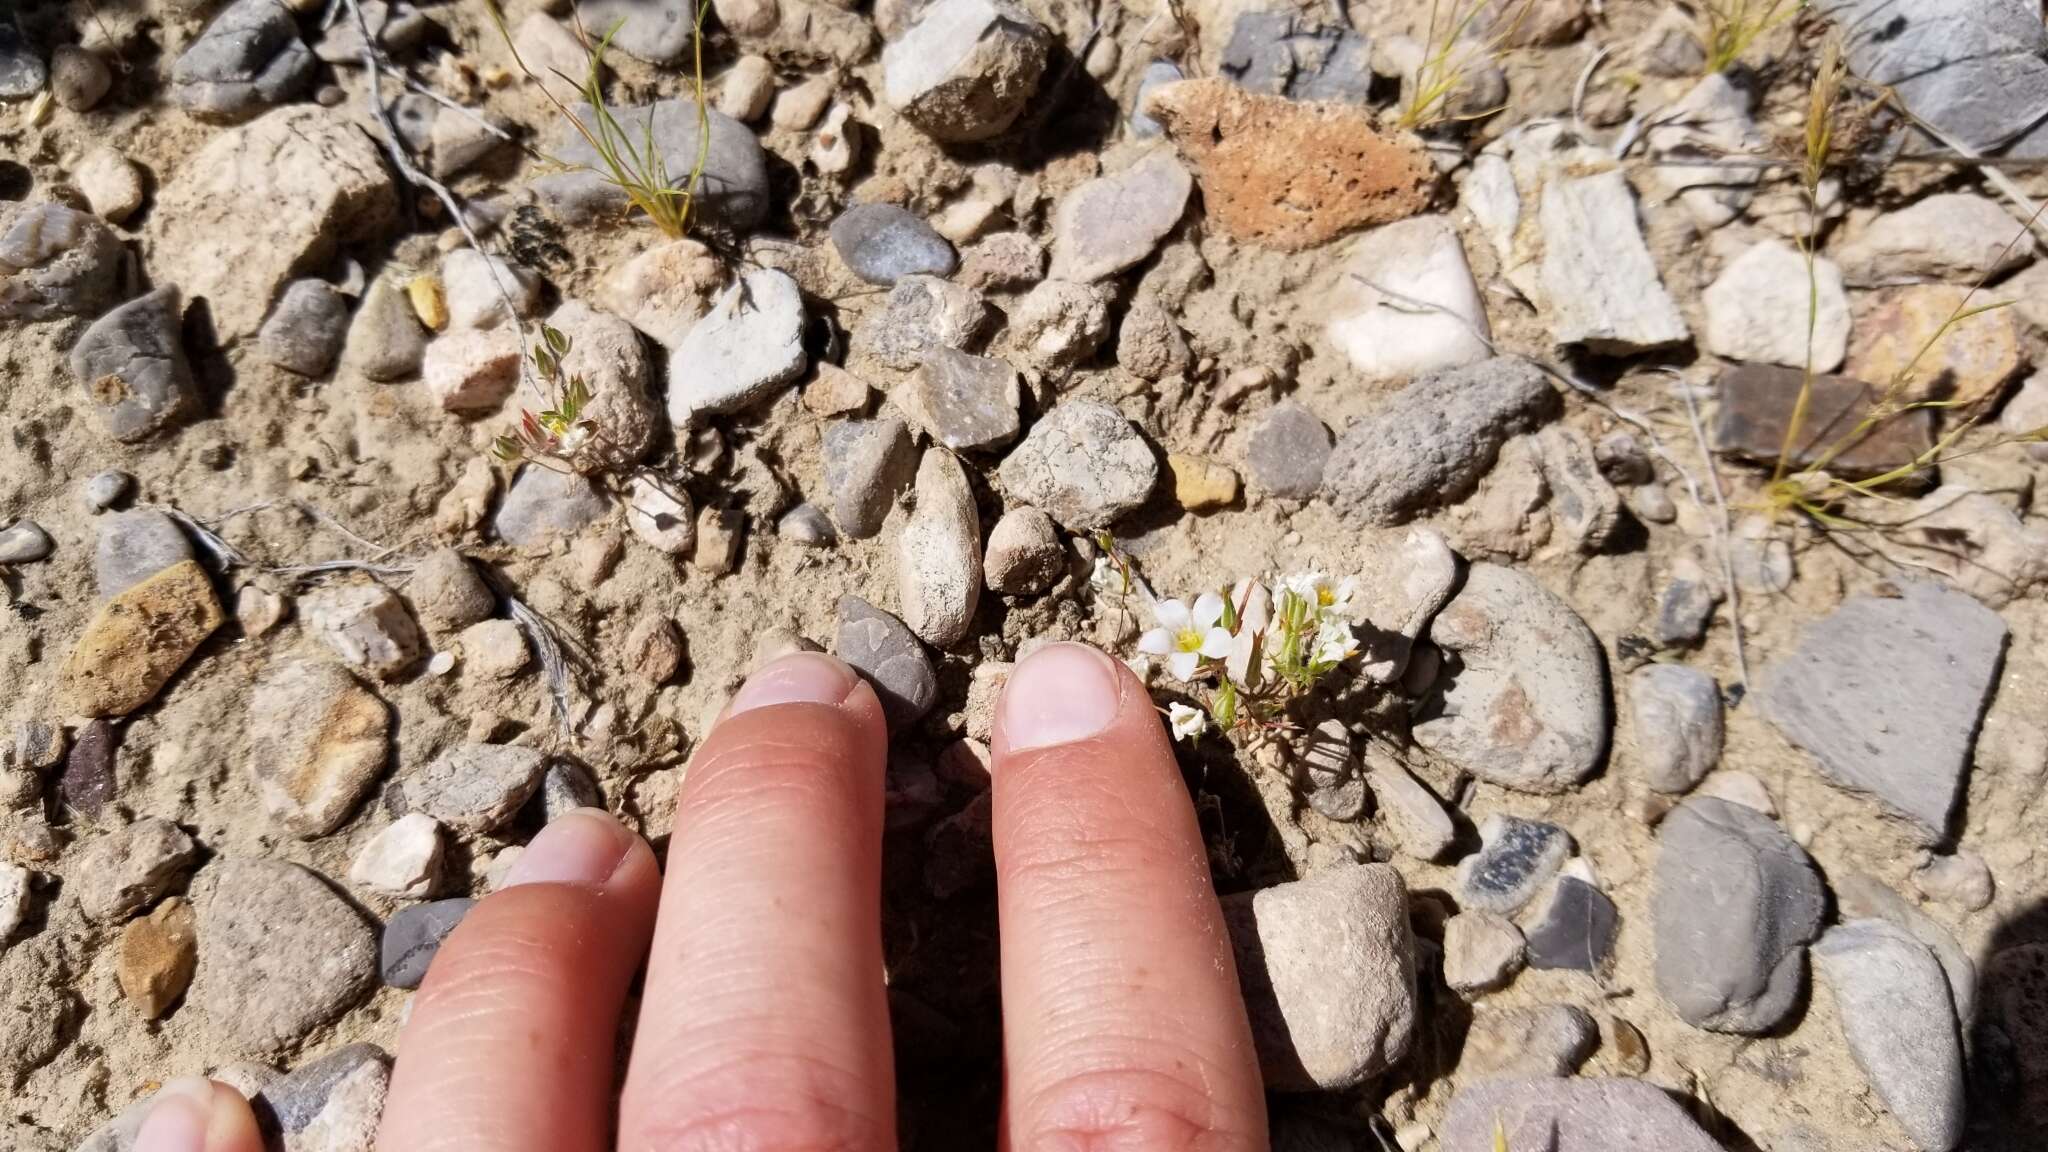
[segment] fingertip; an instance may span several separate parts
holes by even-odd
[[[523,851],[506,876],[502,888],[539,883],[559,883],[604,890],[627,870],[630,863],[643,854],[651,863],[652,855],[642,839],[599,808],[580,808],[567,812],[548,823]]]
[[[1020,661],[1007,680],[998,704],[996,749],[1000,752],[1024,752],[1070,744],[1102,735],[1115,725],[1123,711],[1132,674],[1098,648],[1077,642],[1062,642],[1043,646]]]
[[[248,1102],[232,1087],[200,1077],[188,1077],[170,1081],[161,1088],[136,1137],[135,1152],[262,1152],[261,1138]]]
[[[838,705],[845,701],[857,686],[863,683],[852,668],[836,657],[820,652],[798,651],[783,655],[753,673],[732,699],[725,713],[727,717],[778,704],[799,703]]]

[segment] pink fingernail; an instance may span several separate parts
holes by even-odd
[[[1058,643],[1038,650],[1021,662],[1011,674],[1003,692],[1001,704],[1004,736],[1010,750],[1022,750],[1053,746],[1090,738],[1107,728],[1116,718],[1121,708],[1121,682],[1116,668],[1108,656],[1093,648],[1079,643]]]
[[[210,1102],[213,1089],[209,1080],[197,1077],[185,1077],[168,1082],[159,1091],[137,1134],[133,1152],[206,1152],[207,1134],[211,1119]]]
[[[579,808],[558,816],[535,837],[508,870],[503,887],[540,883],[559,883],[595,888],[602,887],[621,866],[637,837],[608,814],[597,808]]]
[[[797,703],[840,704],[852,692],[858,681],[852,670],[837,658],[822,653],[794,652],[777,659],[751,676],[733,698],[727,713],[728,717],[747,711],[778,704]]]

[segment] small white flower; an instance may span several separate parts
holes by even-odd
[[[1336,665],[1351,657],[1358,651],[1357,641],[1349,625],[1340,620],[1327,619],[1318,627],[1313,646],[1312,663],[1319,665]]]
[[[1200,737],[1207,727],[1207,716],[1201,709],[1173,701],[1168,707],[1169,726],[1172,737],[1176,740],[1192,740]]]
[[[1286,578],[1285,588],[1303,599],[1315,616],[1332,615],[1349,620],[1358,582],[1355,577],[1336,579],[1320,571],[1312,570]]]
[[[1222,659],[1230,654],[1232,646],[1231,634],[1218,625],[1224,610],[1224,601],[1216,593],[1205,593],[1190,607],[1178,598],[1156,601],[1151,608],[1157,625],[1140,636],[1137,647],[1138,652],[1165,657],[1167,670],[1174,678],[1185,682],[1193,679],[1203,658]]]
[[[1106,556],[1097,556],[1089,580],[1091,587],[1099,593],[1121,594],[1124,590],[1124,577],[1121,569]]]

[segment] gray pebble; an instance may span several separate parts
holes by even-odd
[[[70,316],[97,317],[121,299],[126,250],[116,235],[94,215],[55,202],[41,201],[26,204],[0,205],[0,319],[44,320]]]
[[[898,619],[856,596],[846,595],[839,598],[836,654],[859,672],[874,685],[892,729],[905,728],[923,717],[937,700],[938,688],[936,674],[917,636]]]
[[[403,287],[387,277],[380,277],[369,285],[346,335],[346,344],[352,363],[371,381],[388,382],[411,376],[419,371],[427,344],[427,333],[420,323]]]
[[[517,745],[465,744],[448,749],[423,768],[399,780],[408,809],[422,812],[461,832],[486,833],[501,828],[540,787],[545,759],[538,750]]]
[[[1546,901],[1530,918],[1525,927],[1528,966],[1533,969],[1563,969],[1598,973],[1608,965],[1619,926],[1619,912],[1612,900],[1595,885],[1576,875],[1561,875]]]
[[[1003,485],[1017,499],[1042,509],[1070,532],[1084,533],[1107,527],[1119,517],[1143,505],[1158,481],[1159,462],[1141,435],[1116,409],[1092,400],[1066,400],[1039,418],[1023,441],[1003,461],[998,472]]]
[[[110,89],[112,82],[111,71],[97,53],[76,45],[59,45],[53,54],[50,69],[50,87],[58,103],[67,109],[76,112],[87,112],[97,105]]]
[[[250,1100],[260,1119],[274,1122],[283,1133],[297,1133],[306,1128],[326,1105],[329,1095],[339,1083],[364,1064],[372,1062],[388,1065],[390,1058],[381,1047],[368,1043],[356,1043],[331,1051],[269,1082]]]
[[[779,537],[802,546],[820,548],[831,546],[837,539],[837,533],[829,515],[815,504],[805,502],[793,506],[777,520],[777,533]]]
[[[936,442],[956,451],[994,448],[1014,440],[1019,430],[1020,382],[1018,372],[1004,360],[972,355],[946,347],[930,347],[901,401]]]
[[[537,465],[522,467],[493,517],[492,528],[499,539],[518,548],[544,548],[557,540],[566,539],[609,515],[613,504],[587,477]]]
[[[0,565],[13,565],[44,560],[54,551],[54,542],[47,532],[33,521],[22,520],[0,531]]]
[[[95,512],[103,511],[111,507],[127,495],[133,484],[133,476],[118,470],[107,470],[96,474],[86,481],[82,491],[83,498],[88,508]]]
[[[181,422],[199,408],[199,397],[181,342],[182,309],[178,288],[165,285],[105,313],[86,330],[70,353],[70,368],[107,432],[121,441],[135,441]]]
[[[237,0],[214,18],[202,35],[189,46],[171,70],[171,97],[196,118],[222,122],[240,122],[293,97],[310,82],[316,67],[316,59],[301,40],[291,10],[278,0]]]
[[[993,321],[993,312],[981,294],[972,288],[931,276],[915,275],[898,280],[880,307],[863,320],[852,336],[855,354],[871,355],[889,367],[907,371],[920,367],[930,349],[941,347],[966,351],[976,348]]]
[[[1459,901],[1463,907],[1510,914],[1527,904],[1559,869],[1575,847],[1570,834],[1558,826],[1497,813],[1488,817],[1481,827],[1482,849],[1461,863],[1457,872]]]
[[[228,859],[211,861],[195,883],[200,955],[185,1011],[196,1009],[216,1052],[270,1054],[296,1043],[309,1031],[338,1017],[375,984],[377,945],[374,927],[319,874],[299,865],[276,859]]]
[[[443,942],[477,902],[467,897],[411,905],[394,914],[385,926],[380,949],[380,973],[386,986],[414,990],[422,982],[435,955]]]
[[[1175,63],[1165,60],[1154,60],[1145,67],[1133,100],[1128,122],[1131,133],[1138,138],[1158,137],[1163,131],[1163,126],[1146,112],[1146,102],[1151,92],[1160,87],[1182,80],[1185,76]]]
[[[840,531],[852,539],[868,539],[880,531],[889,512],[914,477],[918,461],[907,425],[893,416],[874,419],[839,421],[827,425],[822,438],[825,484],[832,501],[832,516]]]
[[[153,508],[138,508],[106,516],[99,521],[95,558],[95,573],[98,592],[102,598],[112,598],[176,563],[195,558],[189,541],[179,524],[166,513]]]
[[[271,363],[302,376],[317,377],[324,375],[337,358],[346,336],[348,319],[348,299],[333,286],[318,279],[301,279],[288,285],[259,332],[259,348]]]
[[[1829,929],[1812,948],[1816,965],[1832,989],[1848,1049],[1893,1117],[1922,1152],[1947,1152],[1961,1141],[1965,1122],[1964,1065],[1956,1018],[1943,970],[1933,952],[1902,927],[1884,919],[1851,920]]]
[[[856,275],[871,284],[891,285],[904,276],[918,274],[949,276],[958,266],[956,250],[922,218],[894,204],[868,203],[849,208],[830,224],[830,239],[839,256]]]
[[[586,769],[570,761],[557,759],[549,762],[542,779],[538,800],[543,823],[550,823],[568,812],[582,808],[601,808],[605,805],[599,787]]]
[[[1702,580],[1675,579],[1665,587],[1659,597],[1656,619],[1652,627],[1652,639],[1663,649],[1689,647],[1698,643],[1705,633],[1714,613],[1719,598],[1713,589]]]
[[[1631,708],[1637,746],[1649,788],[1659,792],[1682,795],[1695,785],[1718,763],[1723,741],[1722,702],[1718,686],[1712,676],[1695,668],[1672,664],[1649,664],[1630,676]]]
[[[1271,495],[1287,499],[1309,500],[1320,490],[1324,468],[1333,447],[1331,431],[1308,409],[1291,401],[1274,406],[1250,437],[1245,456],[1253,485]]]
[[[1511,1150],[1552,1150],[1556,1152],[1723,1152],[1723,1146],[1705,1132],[1665,1089],[1647,1081],[1628,1078],[1490,1079],[1460,1085],[1440,1131],[1440,1152],[1496,1152],[1502,1137]]]
[[[695,208],[708,221],[743,231],[760,222],[769,209],[770,193],[765,153],[751,129],[714,109],[705,110],[711,133]],[[575,124],[564,123],[546,152],[562,169],[533,180],[534,192],[570,224],[581,225],[601,218],[624,215],[630,204],[626,194],[604,174],[603,161]],[[630,125],[637,149],[651,126],[653,143],[671,173],[688,173],[695,167],[699,152],[698,111],[693,101],[669,98],[649,106],[615,107],[609,110],[621,125]],[[586,127],[595,121],[587,104],[574,104],[571,111]]]

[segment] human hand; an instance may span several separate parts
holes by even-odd
[[[843,664],[827,655],[792,654],[751,677],[692,759],[678,796],[665,884],[647,844],[595,809],[562,816],[537,835],[498,891],[475,907],[440,948],[401,1036],[378,1152],[600,1152],[613,1146],[614,1045],[629,983],[646,957],[647,973],[615,1131],[621,1152],[887,1152],[897,1147],[894,1083],[879,911],[887,736],[878,697]],[[1246,1015],[1194,813],[1159,719],[1137,677],[1097,650],[1061,643],[1021,661],[1000,700],[993,739],[993,806],[1004,1028],[1004,1103],[998,1144],[1012,1152],[1246,1152],[1267,1147],[1263,1094]],[[231,1125],[205,1143],[138,1144],[138,1152],[256,1152]]]

